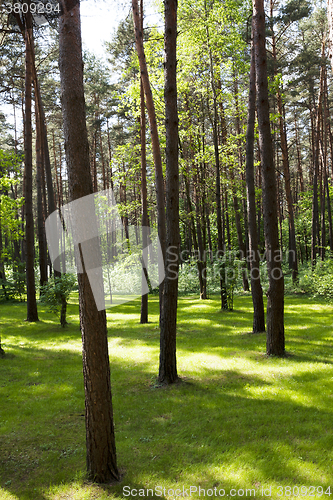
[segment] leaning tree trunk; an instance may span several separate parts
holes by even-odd
[[[25,104],[25,117],[24,138],[25,160],[25,207],[26,229],[26,272],[27,294],[27,321],[31,322],[38,321],[35,281],[34,262],[34,225],[33,214],[32,191],[32,121],[31,112],[32,76],[33,56],[32,52],[33,38],[32,18],[29,10],[25,17]]]
[[[265,331],[265,321],[263,297],[263,293],[260,278],[260,266],[256,217],[255,189],[254,176],[254,141],[255,119],[256,81],[255,80],[255,60],[253,40],[252,38],[251,51],[250,84],[248,106],[247,128],[246,137],[246,177],[247,199],[248,231],[249,229],[249,249],[251,276],[251,289],[254,312],[253,319],[253,333],[256,333]]]
[[[85,395],[85,415],[86,429],[87,463],[88,474],[90,478],[100,483],[105,483],[119,479],[119,473],[117,468],[111,390],[106,320],[106,313],[97,309],[87,273],[78,274],[80,319],[83,347],[83,368]],[[63,11],[59,20],[59,64],[61,80],[61,95],[70,201],[76,200],[93,193],[92,179],[90,174],[89,149],[86,122],[84,93],[80,17],[80,5],[78,1],[74,6],[72,0],[62,0]],[[97,245],[95,249],[98,258],[100,251]]]
[[[177,24],[177,0],[165,0],[165,36],[164,40],[165,56],[165,86],[164,90],[165,110],[166,142],[166,209],[167,217],[166,248],[165,277],[160,336],[159,384],[170,384],[177,381],[176,344],[177,309],[179,258],[179,245],[180,241],[179,230],[179,176],[178,153],[178,122],[176,68],[177,61],[176,56]]]
[[[143,43],[143,33],[138,5],[138,0],[132,0],[132,6],[135,34],[136,48],[138,56],[142,82],[144,90],[149,122],[150,126],[152,147],[155,170],[155,179],[156,195],[158,218],[158,234],[161,246],[164,262],[166,257],[166,231],[165,212],[164,195],[163,174],[159,140],[156,117],[155,108],[149,79]],[[161,282],[160,287],[160,311],[162,314],[162,307],[163,285]],[[159,263],[159,273],[161,277],[162,268],[161,263]]]
[[[279,246],[277,207],[277,195],[276,182],[270,124],[267,74],[267,60],[265,42],[265,23],[264,0],[253,0],[255,62],[256,78],[257,106],[262,175],[264,223],[267,265],[269,280],[269,288],[267,294],[267,344],[266,349],[267,355],[283,356],[285,352],[284,321],[284,280],[281,265],[281,252]]]

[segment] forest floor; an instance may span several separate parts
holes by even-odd
[[[179,298],[177,354],[178,370],[182,382],[171,387],[159,388],[155,385],[158,368],[159,348],[158,297],[149,298],[150,324],[139,325],[140,300],[108,309],[109,344],[118,465],[123,475],[122,483],[109,486],[97,486],[85,480],[85,449],[84,400],[80,335],[77,300],[72,300],[68,312],[69,327],[62,329],[56,318],[39,305],[40,322],[31,324],[25,322],[26,304],[0,304],[0,332],[6,357],[0,360],[0,500],[98,500],[142,497],[172,499],[179,495],[186,498],[256,497],[285,498],[330,498],[333,492],[333,392],[332,307],[319,300],[294,296],[285,298],[285,328],[287,357],[282,359],[265,357],[265,334],[252,334],[251,296],[235,296],[233,312],[221,312],[217,295],[203,302],[193,296]]]

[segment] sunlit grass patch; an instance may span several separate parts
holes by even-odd
[[[107,309],[109,343],[118,464],[124,476],[121,484],[110,486],[97,486],[85,481],[84,396],[82,374],[81,337],[78,320],[77,296],[72,294],[68,311],[69,325],[63,330],[56,318],[40,307],[40,323],[25,323],[25,304],[0,305],[0,329],[6,356],[0,363],[0,500],[124,499],[123,486],[136,490],[160,487],[166,492],[153,498],[172,499],[172,490],[179,488],[223,488],[227,496],[232,488],[239,491],[233,498],[243,498],[242,490],[255,489],[257,498],[261,496],[262,488],[271,488],[271,499],[286,498],[279,494],[279,486],[328,486],[333,483],[333,449],[332,413],[333,404],[332,307],[312,299],[287,297],[285,309],[287,358],[266,358],[265,351],[265,334],[250,335],[252,323],[251,296],[235,297],[235,311],[222,313],[218,296],[202,301],[194,297],[180,298],[178,313],[178,370],[182,382],[172,387],[158,388],[156,384],[159,356],[158,297],[150,297],[148,325],[140,325],[140,300]],[[199,498],[198,492],[192,491],[192,498]],[[313,498],[311,494],[303,494],[301,498]]]

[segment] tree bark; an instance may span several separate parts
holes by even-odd
[[[34,225],[33,214],[32,191],[32,126],[31,109],[32,77],[33,55],[32,51],[33,41],[33,37],[32,18],[29,10],[25,17],[25,30],[24,34],[25,38],[25,117],[24,138],[25,160],[25,207],[26,229],[26,272],[27,294],[27,321],[31,322],[38,321],[38,317],[36,297],[34,262]]]
[[[253,0],[254,35],[256,81],[257,105],[258,118],[263,190],[263,203],[266,255],[269,280],[269,289],[267,293],[267,338],[266,351],[267,355],[283,356],[285,352],[284,323],[284,280],[281,265],[281,252],[279,246],[277,209],[276,182],[270,124],[267,73],[267,60],[265,42],[265,23],[264,0]]]
[[[155,170],[155,179],[156,195],[158,218],[158,234],[165,263],[166,253],[166,231],[165,212],[164,195],[163,174],[159,140],[156,117],[155,108],[149,79],[143,43],[143,36],[138,5],[138,0],[132,0],[132,5],[134,25],[136,46],[139,62],[142,83],[143,85],[150,127],[153,154]],[[160,309],[161,311],[163,285],[160,283]]]
[[[319,165],[320,149],[319,144],[321,115],[322,113],[322,99],[323,91],[324,71],[324,67],[322,64],[320,72],[320,81],[318,99],[314,132],[315,139],[314,140],[314,149],[313,154],[314,158],[313,175],[313,182],[312,217],[311,246],[311,262],[313,267],[315,266],[318,250],[319,219],[318,206],[318,187]],[[322,44],[322,58],[324,58],[325,48],[325,39]]]
[[[102,483],[119,480],[119,473],[117,468],[111,390],[106,321],[106,313],[97,309],[87,274],[83,268],[84,272],[78,275],[80,314],[80,319],[83,347],[83,369],[85,393],[85,409],[87,460],[88,477],[97,482]],[[93,193],[92,179],[90,174],[89,151],[86,123],[85,109],[80,18],[80,4],[76,1],[74,6],[72,0],[62,0],[62,13],[59,20],[59,64],[61,80],[61,95],[70,201],[76,200]],[[95,251],[100,253],[98,246]]]
[[[147,229],[149,224],[147,200],[147,190],[146,167],[146,126],[145,103],[143,83],[140,76],[140,131],[141,153],[141,192],[142,214],[142,246],[144,250],[148,245],[148,240]],[[148,292],[141,295],[141,312],[140,323],[143,324],[148,323]],[[140,5],[141,27],[141,31],[143,31],[143,0],[141,0]],[[148,275],[145,267],[143,267],[144,272],[142,277],[143,283],[147,280]]]
[[[298,270],[296,240],[293,203],[291,189],[290,177],[289,158],[287,139],[284,120],[284,111],[280,89],[278,86],[276,94],[277,103],[279,118],[279,123],[280,139],[285,186],[286,199],[288,208],[289,236],[289,266],[292,271],[292,279],[294,283],[297,280]],[[271,12],[270,12],[272,23],[271,27],[272,37],[272,51],[274,62],[274,75],[277,76],[277,71],[276,67],[277,63],[277,55],[276,42],[273,24],[273,1],[271,0],[270,5]]]
[[[38,112],[36,114],[36,166],[37,172],[36,176],[37,186],[37,203],[38,225],[38,233],[39,255],[40,283],[42,287],[47,281],[47,247],[45,233],[45,210],[43,205],[42,186],[42,156],[41,145],[40,128]]]
[[[233,204],[235,216],[235,221],[237,234],[238,244],[240,252],[240,258],[241,260],[245,259],[246,255],[246,247],[245,242],[243,239],[243,232],[241,224],[240,215],[239,203],[236,190],[234,167],[232,165],[229,170],[233,200]],[[240,118],[239,106],[238,93],[238,84],[236,70],[234,70],[234,94],[236,113],[236,131],[238,138],[237,140],[238,144],[238,159],[239,167],[242,171],[242,165],[243,161],[242,154],[242,148],[240,136],[241,135]],[[242,271],[243,291],[249,291],[249,284],[247,274],[247,269],[243,267]]]
[[[255,119],[256,84],[255,67],[255,58],[253,40],[253,35],[252,33],[251,52],[250,81],[247,122],[246,143],[246,177],[247,199],[248,231],[249,229],[249,251],[251,275],[251,289],[254,312],[253,319],[253,333],[256,333],[265,331],[265,321],[263,297],[263,293],[260,278],[260,265],[258,242],[258,237],[256,219],[255,187],[254,178],[254,141]]]
[[[333,0],[327,0],[327,14],[328,18],[329,34],[329,41],[328,45],[329,53],[329,58],[331,62],[332,72],[333,70]]]
[[[220,170],[219,148],[218,139],[218,123],[217,100],[216,86],[214,80],[214,69],[212,53],[210,45],[210,40],[208,24],[208,20],[206,18],[206,36],[209,53],[210,76],[210,80],[213,96],[213,106],[214,114],[212,122],[213,130],[213,139],[215,160],[216,178],[215,190],[216,210],[218,237],[218,253],[221,257],[224,251],[223,244],[222,218],[221,203],[221,193]],[[229,309],[228,308],[226,287],[225,284],[225,277],[220,277],[221,310]],[[205,1],[205,13],[207,18],[207,7]],[[224,271],[222,268],[221,270],[222,274]]]
[[[304,180],[302,166],[301,154],[299,141],[298,132],[298,128],[296,110],[294,110],[294,114],[295,132],[295,142],[297,154],[297,169],[299,177],[300,185],[300,191],[303,193],[305,190],[304,184]]]
[[[160,333],[160,352],[159,375],[158,379],[160,384],[172,384],[178,380],[176,357],[176,337],[177,315],[179,256],[180,237],[179,232],[179,175],[178,152],[178,112],[177,107],[176,52],[177,30],[177,0],[165,0],[164,4],[165,22],[165,35],[164,39],[165,61],[164,67],[165,85],[164,89],[165,111],[166,141],[166,211],[167,215],[166,252],[164,293]]]

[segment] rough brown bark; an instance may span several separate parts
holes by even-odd
[[[146,163],[146,126],[145,105],[144,90],[142,80],[140,76],[140,131],[141,153],[141,191],[142,213],[142,245],[144,250],[147,246],[148,242],[147,228],[149,224],[148,214],[147,197]],[[148,294],[144,293],[141,298],[141,311],[140,322],[141,324],[148,323]],[[143,0],[140,1],[141,30],[143,31]],[[145,270],[142,280],[147,279],[147,274]]]
[[[5,352],[1,345],[1,336],[0,339],[0,358],[3,358],[5,356]]]
[[[255,187],[254,178],[254,141],[255,119],[256,84],[255,77],[255,58],[253,40],[252,35],[251,52],[250,81],[248,107],[246,141],[246,177],[247,199],[248,230],[249,232],[249,252],[251,275],[251,289],[254,312],[253,319],[253,333],[256,333],[265,331],[265,321],[263,295],[260,278],[260,265],[258,242],[258,237],[256,219]]]
[[[295,133],[295,142],[297,154],[297,168],[299,177],[300,185],[300,189],[303,194],[304,190],[305,192],[304,181],[302,166],[301,154],[300,147],[298,133],[298,128],[296,111],[294,109],[294,113]]]
[[[315,266],[318,250],[319,221],[318,204],[318,188],[319,166],[320,149],[319,145],[320,129],[322,110],[323,83],[324,81],[324,67],[322,64],[320,72],[320,81],[315,123],[314,134],[315,137],[314,142],[314,149],[313,154],[314,158],[313,175],[313,182],[312,217],[311,246],[311,258],[312,266]],[[325,39],[322,44],[322,58],[324,58],[325,48]]]
[[[119,473],[117,468],[111,390],[106,321],[105,311],[98,311],[95,302],[87,274],[85,271],[78,275],[80,316],[83,349],[83,367],[85,394],[85,413],[86,429],[87,463],[88,474],[90,478],[100,483],[105,483],[119,479]],[[61,97],[64,128],[65,146],[68,175],[70,201],[92,194],[93,190],[89,161],[89,149],[86,124],[84,92],[83,83],[83,73],[79,1],[73,6],[71,0],[62,0],[63,11],[59,20],[59,64],[61,80]]]
[[[160,351],[159,374],[158,379],[160,384],[172,384],[178,380],[176,357],[176,337],[177,315],[179,255],[180,236],[179,231],[179,175],[178,152],[178,121],[176,67],[177,62],[176,55],[177,25],[177,0],[165,0],[164,4],[165,22],[165,34],[164,39],[165,61],[164,67],[165,85],[164,89],[165,111],[166,141],[166,208],[167,218],[166,247],[165,278],[162,315],[160,325]]]
[[[195,252],[198,254],[197,263],[198,273],[199,277],[200,293],[200,298],[207,298],[206,293],[206,284],[203,280],[203,262],[201,261],[202,255],[201,251],[198,244],[197,233],[195,224],[194,215],[192,204],[190,196],[190,190],[188,181],[187,176],[184,176],[186,197],[188,205],[189,216],[190,220],[190,227],[192,231],[193,244]]]
[[[156,195],[158,219],[158,234],[164,259],[166,255],[166,231],[165,212],[164,195],[163,174],[159,140],[156,117],[155,108],[149,79],[143,43],[143,33],[141,28],[140,13],[139,14],[138,0],[132,0],[132,5],[134,25],[136,46],[139,62],[142,83],[144,88],[145,98],[149,121],[155,170],[155,179]],[[162,283],[159,290],[163,289]],[[160,300],[162,298],[160,293]]]
[[[331,62],[332,70],[333,72],[333,0],[327,0],[327,14],[328,18],[329,34],[329,41],[328,45],[329,53],[329,58]]]
[[[213,96],[213,107],[214,115],[212,120],[213,130],[213,138],[215,161],[216,177],[215,190],[216,210],[218,237],[218,253],[221,257],[224,251],[223,244],[222,218],[221,199],[220,165],[218,137],[218,121],[217,98],[216,86],[214,79],[214,69],[212,52],[210,46],[210,39],[209,32],[208,21],[206,18],[206,37],[209,54],[210,80]],[[228,309],[226,288],[224,279],[220,277],[221,310]],[[207,18],[207,7],[205,2],[205,12]]]
[[[292,198],[290,177],[289,158],[287,139],[284,120],[284,112],[280,89],[278,86],[276,95],[279,118],[279,124],[280,140],[285,186],[285,191],[288,210],[289,234],[289,266],[292,271],[292,277],[294,283],[297,279],[298,269],[296,241],[293,201]],[[277,57],[276,40],[273,23],[273,14],[274,4],[272,0],[270,1],[270,16],[272,21],[271,25],[272,41],[272,52],[274,63],[274,75],[277,76]]]
[[[237,234],[238,244],[240,252],[240,256],[241,260],[245,259],[246,253],[246,247],[245,243],[243,239],[243,233],[240,216],[239,202],[236,191],[235,177],[233,165],[229,169],[231,184],[233,200],[233,204],[235,216],[235,221]],[[242,154],[242,148],[240,136],[241,135],[240,118],[239,106],[238,93],[238,84],[236,72],[234,69],[234,94],[236,113],[236,130],[238,138],[238,161],[240,169],[242,170],[242,165],[243,161]],[[249,284],[247,274],[247,270],[243,267],[242,271],[243,291],[249,291]]]
[[[270,124],[267,73],[267,60],[265,42],[265,16],[263,0],[253,0],[254,35],[256,81],[257,105],[259,132],[259,139],[261,158],[263,193],[264,224],[267,266],[269,279],[269,289],[267,293],[267,340],[266,351],[267,355],[283,356],[285,352],[284,323],[284,280],[281,265],[281,252],[279,246],[277,210],[277,197],[276,182]]]
[[[32,128],[31,107],[32,77],[33,55],[32,51],[33,41],[33,32],[31,15],[29,11],[25,16],[25,30],[24,34],[25,38],[25,115],[24,138],[25,160],[25,207],[26,229],[26,272],[27,294],[27,321],[31,322],[38,321],[38,317],[36,297],[34,263],[34,226],[32,196]]]
[[[194,179],[194,195],[195,199],[196,221],[197,230],[198,248],[198,265],[200,288],[200,298],[203,300],[207,299],[207,290],[206,267],[206,258],[205,251],[206,245],[204,244],[203,237],[204,230],[205,218],[201,216],[200,204],[200,199],[202,199],[202,204],[204,201],[204,195],[200,193],[200,187],[198,177],[200,176],[197,174]]]
[[[40,129],[38,111],[36,114],[36,166],[37,173],[36,175],[37,187],[37,203],[38,225],[38,235],[39,255],[40,285],[43,286],[47,281],[47,248],[45,232],[45,210],[43,206],[43,202],[42,189],[43,185],[42,180],[42,155],[40,139]]]

